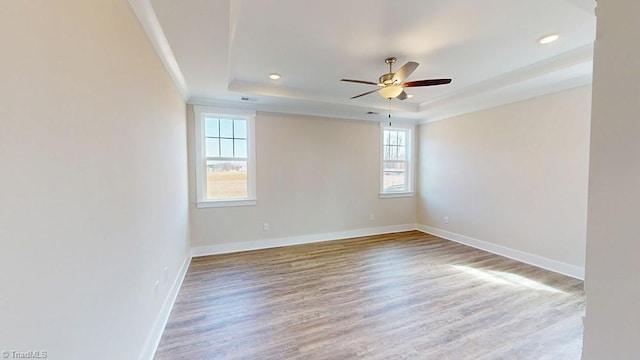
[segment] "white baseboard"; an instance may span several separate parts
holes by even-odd
[[[579,267],[507,247],[455,233],[419,224],[399,225],[337,232],[258,240],[242,242],[212,245],[192,248],[192,256],[195,257],[263,249],[319,242],[336,240],[414,230],[419,230],[426,233],[506,257],[525,263],[576,278],[582,280],[584,279],[585,271],[584,267]]]
[[[155,321],[146,341],[142,352],[139,358],[141,360],[152,360],[159,344],[170,314],[186,274],[188,268],[192,258],[191,256],[186,256],[181,267],[163,304],[160,311],[157,316]]]
[[[416,230],[416,224],[408,224],[404,225],[399,225],[361,229],[327,233],[267,239],[213,245],[192,248],[192,256],[195,257],[220,254],[263,249],[286,246],[303,244],[327,241],[344,239],[356,237],[368,236],[398,232]]]
[[[538,267],[579,279],[584,281],[585,272],[585,268],[568,264],[529,253],[484,241],[459,234],[419,224],[416,228],[423,232],[466,245],[496,254]]]

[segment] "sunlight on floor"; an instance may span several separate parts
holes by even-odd
[[[524,286],[532,289],[555,293],[565,293],[565,292],[538,282],[516,274],[492,270],[483,270],[461,265],[451,265],[455,268],[483,280],[503,285],[518,286]]]

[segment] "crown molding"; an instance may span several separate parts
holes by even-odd
[[[419,104],[419,112],[426,112],[432,109],[445,106],[463,99],[476,96],[520,83],[571,67],[593,61],[593,45],[590,44],[559,55],[507,73],[503,75],[489,79],[454,92]]]
[[[151,4],[149,0],[128,0],[129,3],[138,20],[169,74],[182,97],[186,101],[189,97],[188,89],[182,72],[174,55],[170,45],[163,31]]]

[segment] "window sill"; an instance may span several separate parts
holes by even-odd
[[[196,201],[196,208],[214,208],[223,207],[246,206],[255,206],[257,202],[256,199],[244,199],[240,200],[218,200],[214,201],[208,200]]]
[[[409,197],[413,197],[415,193],[411,192],[388,192],[386,193],[379,193],[379,195],[381,199],[388,198],[396,198]]]

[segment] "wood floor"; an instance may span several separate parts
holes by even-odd
[[[585,300],[581,281],[415,231],[401,233],[193,259],[161,340],[155,359],[405,359],[546,359],[579,360],[581,353]]]

